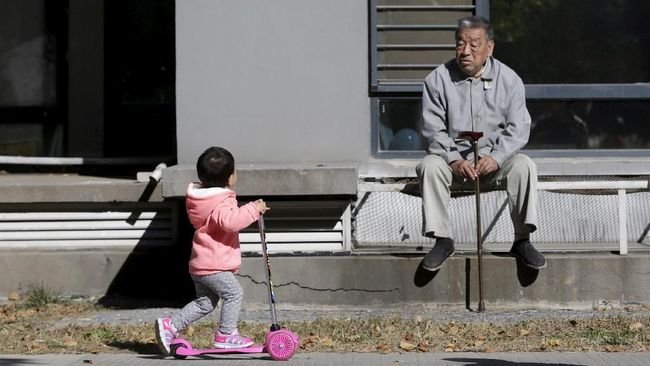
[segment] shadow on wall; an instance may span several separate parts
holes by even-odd
[[[539,275],[539,270],[529,268],[518,258],[516,258],[517,274],[517,278],[521,287],[528,287],[535,283]],[[476,275],[472,273],[472,266],[473,260],[469,258],[464,258],[465,276],[465,308],[470,311],[475,311],[471,304],[472,292],[472,281],[476,280]],[[420,262],[413,276],[413,283],[416,287],[421,288],[429,284],[438,274],[440,269],[433,271],[425,270],[421,261]],[[495,253],[491,254],[504,257],[510,257],[507,254],[499,255]]]
[[[151,239],[156,237],[156,225],[150,225],[140,241],[126,259],[110,284],[105,295],[97,302],[104,306],[123,309],[154,306],[163,307],[178,307],[182,306],[194,297],[194,287],[187,269],[188,262],[191,251],[191,244],[193,230],[184,213],[183,201],[173,201],[172,209],[178,212],[178,231],[175,242],[170,245],[151,245]],[[127,220],[132,226],[136,222],[140,213],[134,211]]]
[[[148,224],[146,231],[138,244],[128,256],[112,281],[104,297],[98,302],[102,305],[114,307],[129,308],[155,305],[179,307],[194,299],[194,286],[188,271],[188,264],[191,251],[191,243],[194,230],[186,215],[184,198],[178,198],[164,202],[176,213],[177,223],[169,225],[169,221]],[[266,232],[281,233],[309,233],[311,240],[320,245],[330,245],[339,248],[342,244],[333,240],[329,232],[342,236],[341,221],[350,201],[349,196],[323,197],[306,197],[268,196],[262,198],[273,208],[266,216]],[[239,233],[242,246],[255,247],[254,253],[246,253],[258,257],[259,235],[256,222]],[[163,240],[170,235],[163,232],[171,226],[179,228],[173,245],[153,246],[152,242]],[[288,245],[296,244],[311,245],[295,239],[295,235],[285,235],[283,241],[272,243]],[[143,212],[131,211],[126,222],[130,225],[137,225],[142,216]],[[153,190],[148,186],[141,195],[139,202],[149,202],[150,194]],[[238,196],[238,202],[243,203],[253,201],[259,197]],[[148,208],[157,204],[152,202],[143,206]]]

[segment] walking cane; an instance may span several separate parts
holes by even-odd
[[[480,203],[480,180],[478,175],[474,181],[474,185],[476,204],[476,238],[477,246],[478,268],[479,296],[478,312],[483,312],[485,309],[483,298],[483,287],[482,264],[482,239],[481,226]],[[483,136],[483,132],[468,131],[464,131],[459,133],[458,137],[470,141],[473,147],[474,159],[474,167],[476,168],[479,158],[477,141]]]

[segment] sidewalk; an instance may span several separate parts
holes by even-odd
[[[204,366],[211,360],[222,365],[252,366],[263,365],[339,366],[343,365],[358,366],[434,366],[560,366],[645,366],[650,364],[650,352],[638,353],[559,353],[545,352],[543,353],[414,353],[392,354],[360,353],[298,353],[291,359],[285,362],[272,360],[266,355],[240,356],[234,355],[217,357],[191,358],[179,360],[152,355],[130,354],[66,355],[40,355],[36,356],[8,355],[0,355],[0,365],[5,366],[39,365],[60,366],[92,365],[111,366],[125,365],[136,366],[161,365]]]

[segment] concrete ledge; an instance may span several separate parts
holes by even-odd
[[[538,168],[538,176],[596,176],[619,175],[642,176],[650,175],[650,157],[537,157],[531,156]],[[410,177],[416,177],[415,168],[422,159],[372,159],[360,166],[359,173],[360,178],[395,177],[405,178]]]
[[[451,258],[437,274],[418,269],[422,254],[409,257],[382,255],[310,256],[270,257],[276,294],[281,304],[382,306],[386,305],[417,304],[444,306],[475,307],[477,299],[476,257],[458,255]],[[164,296],[178,299],[182,295],[191,298],[193,290],[187,271],[187,254],[171,247],[131,252],[126,250],[62,251],[0,251],[0,268],[4,269],[0,281],[0,298],[6,297],[11,291],[37,284],[68,294],[87,295],[120,294],[142,299]],[[637,253],[621,256],[603,252],[584,254],[547,254],[548,268],[538,271],[522,268],[513,258],[490,255],[484,256],[484,289],[486,308],[515,306],[533,308],[588,308],[605,301],[612,304],[635,303],[650,303],[650,272],[648,268],[650,253]],[[264,264],[261,257],[245,257],[239,278],[245,291],[245,302],[251,304],[266,303]],[[166,273],[154,270],[166,262]]]
[[[0,202],[5,203],[61,202],[137,202],[162,201],[160,186],[154,182],[139,182],[135,180],[86,176],[70,174],[5,174],[0,176]]]
[[[579,176],[618,175],[641,176],[650,174],[650,157],[616,157],[570,158],[566,157],[544,158],[532,157],[538,168],[539,175],[554,176]]]
[[[366,256],[344,257],[270,258],[273,271],[273,280],[279,301],[283,302],[325,305],[393,305],[414,303],[441,306],[463,306],[475,308],[478,298],[477,265],[476,256],[454,256],[436,274],[418,268],[422,257]],[[540,271],[530,270],[508,257],[484,256],[483,268],[485,301],[487,308],[521,306],[533,308],[587,308],[604,301],[611,303],[650,303],[650,272],[647,267],[650,254],[635,254],[623,257],[606,253],[592,254],[577,254],[547,255],[548,267]],[[265,294],[263,286],[263,266],[260,259],[246,258],[241,273],[248,302],[263,303]]]
[[[358,176],[356,163],[243,163],[236,166],[238,177],[236,190],[239,196],[289,196],[312,195],[355,195],[357,191]],[[169,167],[163,172],[162,185],[162,196],[167,197],[175,197],[184,196],[189,183],[197,180],[195,164],[184,164]]]

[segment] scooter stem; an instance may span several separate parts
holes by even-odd
[[[268,297],[272,322],[271,327],[271,331],[275,331],[280,329],[280,326],[278,325],[276,312],[275,305],[275,296],[273,290],[273,286],[271,278],[271,273],[270,262],[268,256],[268,252],[265,234],[265,228],[264,219],[263,215],[260,215],[258,222],[259,229],[261,242],[263,259],[266,264],[265,273],[268,291]]]

